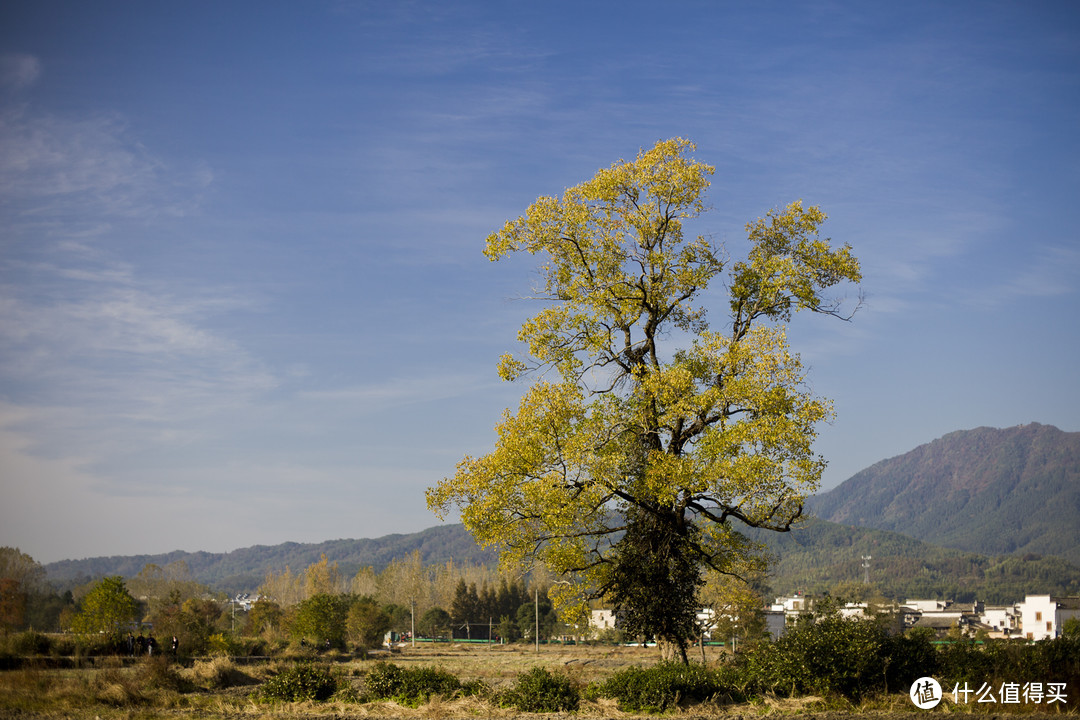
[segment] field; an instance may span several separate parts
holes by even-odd
[[[246,663],[220,658],[177,664],[164,659],[134,661],[104,658],[80,668],[48,668],[31,663],[20,669],[0,671],[0,718],[88,718],[137,720],[154,718],[245,719],[271,720],[293,718],[411,718],[434,720],[461,718],[507,719],[524,716],[517,710],[500,706],[496,701],[475,697],[448,699],[436,698],[414,709],[387,701],[359,703],[338,701],[265,704],[251,698],[256,687],[293,663],[272,661]],[[376,662],[386,659],[402,667],[434,667],[444,669],[464,681],[477,680],[499,691],[511,687],[516,677],[538,666],[565,674],[582,685],[604,679],[624,667],[654,665],[659,659],[657,649],[614,646],[541,646],[539,653],[531,645],[485,646],[455,644],[401,649],[392,653],[361,660],[331,655],[319,659],[332,665],[334,672],[359,687]],[[831,720],[850,717],[914,718],[918,712],[904,694],[854,703],[810,697],[791,699],[762,698],[748,703],[713,702],[681,708],[666,713],[681,718],[740,718],[793,716]],[[631,718],[635,715],[620,711],[613,700],[584,701],[576,714],[560,714],[554,717]],[[722,651],[710,648],[706,659],[710,663],[722,662]],[[1045,713],[1024,712],[1024,718],[1050,717]],[[963,709],[941,706],[936,713]]]

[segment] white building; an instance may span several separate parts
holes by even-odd
[[[921,613],[935,613],[945,611],[952,603],[952,601],[907,599],[903,605],[904,607],[913,609]]]
[[[615,615],[612,609],[600,609],[591,611],[589,626],[592,631],[601,632],[608,630],[613,630],[615,627]]]
[[[245,612],[250,612],[252,605],[260,600],[261,596],[257,594],[253,596],[244,592],[243,594],[237,594],[231,602],[238,606]]]
[[[1080,618],[1080,597],[1055,597],[1048,595],[1028,595],[1023,602],[1017,605],[1021,616],[1021,631],[1026,639],[1035,640],[1052,639],[1061,635],[1062,623],[1071,618]]]
[[[812,610],[813,602],[811,598],[798,594],[799,595],[777,597],[771,606],[770,610],[782,612],[789,618],[797,617],[799,615]]]
[[[1008,638],[1015,635],[1020,630],[1021,622],[1021,613],[1018,605],[1011,605],[1007,606],[985,606],[979,617],[980,626],[988,630],[990,637]]]

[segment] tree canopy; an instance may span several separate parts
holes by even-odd
[[[102,579],[82,600],[80,613],[74,618],[73,629],[80,633],[103,633],[117,636],[123,631],[127,629],[127,625],[137,619],[140,611],[139,604],[129,592],[121,576],[111,576]]]
[[[554,598],[563,611],[583,610],[585,600],[606,596],[625,610],[641,609],[649,593],[635,591],[634,583],[663,581],[664,589],[679,596],[646,611],[653,633],[685,649],[687,621],[703,567],[737,574],[755,555],[735,524],[785,531],[801,517],[804,498],[816,489],[825,461],[811,451],[816,425],[828,417],[832,407],[807,389],[799,356],[789,350],[784,328],[796,310],[840,316],[841,304],[823,294],[832,285],[862,279],[850,246],[835,247],[817,234],[826,214],[797,201],[746,225],[751,248],[746,258],[733,263],[704,236],[687,237],[683,226],[706,211],[704,195],[715,169],[692,158],[693,143],[674,138],[609,167],[559,197],[540,197],[524,214],[487,238],[485,254],[493,261],[521,251],[542,256],[536,296],[545,306],[523,325],[517,337],[528,352],[502,357],[498,373],[506,380],[535,377],[515,413],[505,412],[493,451],[481,457],[464,457],[455,474],[428,490],[428,505],[441,517],[460,507],[462,521],[482,545],[499,547],[504,562],[541,563],[570,581],[555,587]],[[727,320],[717,330],[709,322],[707,303],[726,309]],[[725,277],[726,299],[707,293],[711,280]]]

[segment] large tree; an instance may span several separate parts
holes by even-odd
[[[847,245],[835,249],[817,234],[825,213],[797,202],[747,225],[750,248],[746,259],[731,263],[705,236],[684,236],[684,224],[705,211],[704,193],[714,169],[691,158],[693,144],[678,138],[661,142],[556,197],[541,197],[522,215],[488,237],[485,252],[492,261],[522,251],[543,256],[536,293],[545,306],[522,326],[518,336],[528,352],[502,357],[498,372],[506,380],[535,376],[516,413],[505,413],[493,451],[482,457],[465,457],[454,475],[428,490],[428,505],[442,517],[458,506],[464,523],[482,545],[500,547],[505,562],[541,563],[570,581],[554,585],[553,596],[562,611],[582,611],[586,600],[605,596],[637,625],[686,655],[702,568],[736,574],[752,559],[754,549],[738,532],[739,524],[786,532],[802,515],[804,497],[816,490],[825,461],[811,451],[816,425],[829,416],[830,405],[807,390],[799,356],[789,351],[784,328],[796,310],[840,316],[841,304],[823,295],[830,286],[860,279],[859,263]],[[724,306],[728,316],[718,330],[709,324],[705,304]],[[726,297],[706,292],[711,280],[726,278]]]

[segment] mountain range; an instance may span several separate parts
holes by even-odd
[[[163,567],[174,562],[185,562],[194,579],[215,589],[230,592],[253,591],[262,583],[268,572],[281,572],[287,567],[297,572],[317,562],[325,555],[330,563],[336,563],[344,576],[351,576],[364,566],[381,570],[394,560],[404,558],[417,550],[425,566],[452,561],[459,565],[497,563],[497,555],[478,546],[461,524],[437,526],[412,534],[393,534],[374,539],[340,539],[317,543],[286,543],[272,546],[258,545],[223,553],[173,551],[167,554],[102,557],[54,562],[44,566],[49,580],[60,587],[69,587],[109,575],[134,576],[149,563]]]
[[[807,503],[814,517],[790,533],[757,533],[776,559],[769,583],[776,592],[819,591],[868,579],[877,591],[888,596],[948,597],[1003,602],[1021,598],[1027,592],[1080,595],[1080,433],[1066,433],[1052,426],[1033,424],[1004,429],[984,428],[954,432],[900,456],[877,463]],[[134,576],[146,565],[185,561],[195,579],[216,589],[232,592],[255,590],[269,571],[300,570],[325,556],[347,575],[369,565],[377,569],[418,550],[423,563],[494,564],[495,554],[480,550],[461,525],[443,525],[412,534],[395,534],[376,539],[338,540],[315,544],[287,543],[275,546],[255,546],[221,554],[199,552],[66,560],[44,566],[50,580],[63,587],[110,575]]]
[[[816,517],[837,523],[897,532],[929,543],[987,555],[1030,554],[1056,555],[1080,566],[1080,432],[1063,432],[1056,427],[1035,423],[1002,429],[984,427],[951,433],[900,456],[885,460],[863,470],[832,490],[813,498],[808,506]]]

